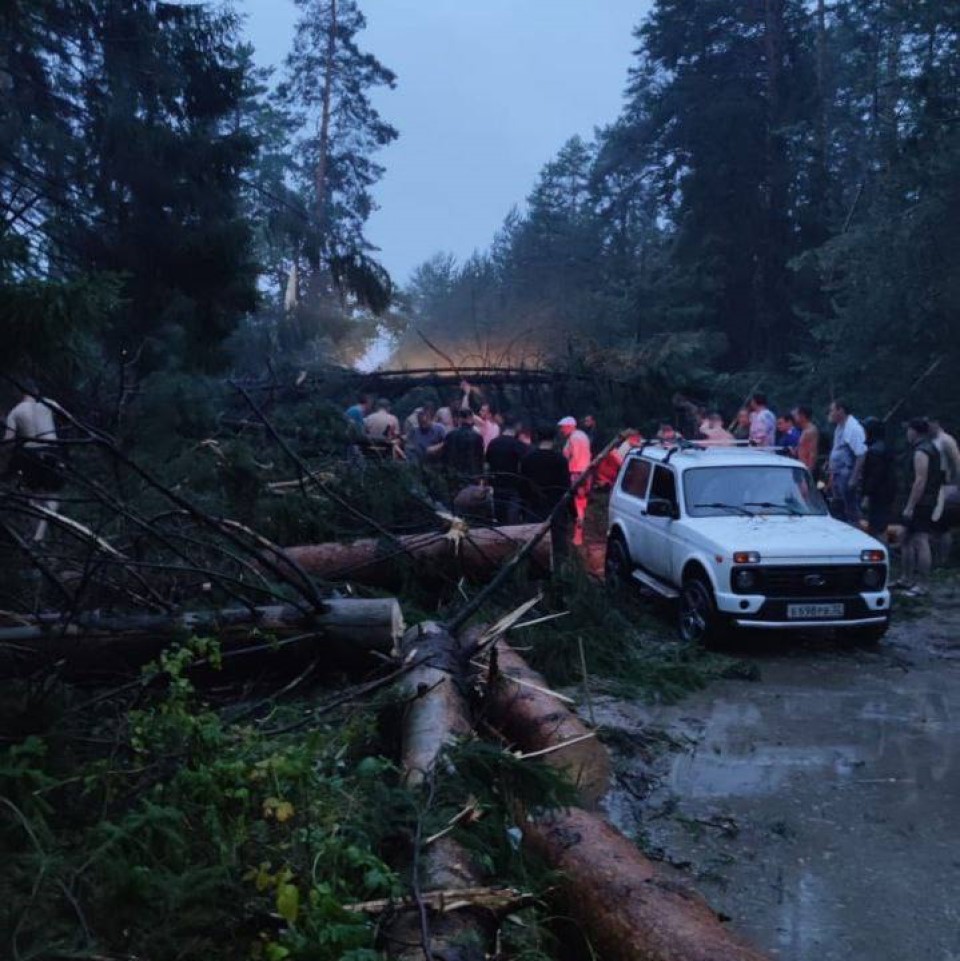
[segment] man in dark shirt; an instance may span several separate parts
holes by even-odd
[[[544,425],[537,428],[535,435],[537,447],[520,461],[521,493],[525,516],[531,520],[541,522],[546,520],[567,491],[570,484],[569,468],[566,458],[554,448],[554,428]],[[553,513],[551,524],[551,534],[554,557],[560,559],[567,554],[568,510],[562,509]]]
[[[484,452],[482,437],[473,429],[473,412],[465,407],[458,412],[458,427],[446,435],[443,442],[442,457],[445,466],[451,471],[459,475],[461,480],[466,479],[474,480],[483,474]]]
[[[521,500],[520,491],[520,462],[529,451],[528,445],[519,440],[516,435],[517,423],[514,417],[507,415],[504,419],[502,433],[490,442],[486,451],[487,466],[491,475],[494,494],[494,509],[497,523],[511,525],[519,522]]]
[[[906,595],[915,597],[924,596],[929,592],[927,583],[932,567],[930,535],[934,528],[932,517],[938,501],[942,479],[940,454],[931,440],[929,422],[924,418],[915,418],[908,423],[907,439],[912,451],[913,480],[903,512],[905,531],[902,547],[903,580],[893,587],[901,587]]]

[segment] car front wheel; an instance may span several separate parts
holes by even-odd
[[[627,548],[622,536],[615,534],[609,537],[607,543],[604,566],[604,576],[606,587],[610,593],[616,595],[623,594],[630,581],[630,575],[632,566]]]
[[[719,620],[712,592],[708,584],[699,577],[693,577],[684,582],[679,601],[679,635],[684,642],[694,644],[708,644],[716,638],[719,626]]]

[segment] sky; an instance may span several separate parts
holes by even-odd
[[[375,193],[379,208],[370,219],[367,234],[396,283],[405,284],[414,268],[438,251],[452,252],[460,261],[487,247],[508,212],[528,195],[542,166],[576,133],[589,139],[595,128],[613,121],[619,113],[636,42],[631,33],[649,6],[648,0],[360,0],[369,25],[359,39],[362,46],[398,75],[397,88],[376,93],[374,100],[383,117],[400,131],[400,138],[377,155],[387,170]],[[291,43],[297,12],[292,0],[237,0],[237,8],[248,15],[246,28],[260,64],[279,67]]]

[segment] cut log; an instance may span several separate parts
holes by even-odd
[[[763,961],[764,956],[729,932],[703,898],[663,877],[655,866],[628,840],[598,814],[572,808],[539,819],[519,818],[525,842],[560,874],[559,895],[562,910],[575,918],[590,940],[596,956],[609,961]],[[547,687],[542,677],[531,669],[503,640],[497,642],[496,668],[488,688],[486,707],[498,730],[528,752],[554,749],[541,760],[566,771],[578,786],[585,801],[594,805],[606,790],[611,765],[605,747],[595,738],[582,738],[590,731]]]
[[[445,747],[471,730],[467,701],[460,687],[463,679],[462,656],[457,640],[440,625],[430,622],[409,629],[402,640],[403,659],[414,658],[421,662],[403,681],[408,702],[404,711],[402,761],[405,782],[429,794],[427,786]],[[483,961],[486,955],[484,946],[491,947],[497,919],[489,909],[470,902],[453,911],[432,911],[427,892],[444,892],[444,898],[456,898],[456,892],[476,889],[483,882],[463,847],[447,835],[420,850],[418,884],[429,933],[429,955],[425,949],[420,905],[399,912],[386,930],[386,942],[390,956],[401,961],[421,961],[444,958],[460,961]]]
[[[542,751],[564,745],[542,757],[544,763],[564,772],[577,787],[581,801],[585,806],[594,807],[608,790],[611,768],[609,756],[603,744],[594,737],[590,729],[559,697],[549,690],[546,681],[536,672],[504,641],[499,640],[493,662],[497,667],[490,678],[485,705],[490,719],[499,732],[525,752]]]
[[[0,675],[16,672],[25,660],[43,659],[61,661],[69,671],[96,668],[107,674],[148,663],[176,637],[211,636],[219,639],[225,651],[261,647],[269,637],[281,640],[299,638],[301,646],[315,656],[318,638],[333,649],[395,654],[403,628],[401,608],[395,598],[378,599],[332,599],[325,602],[323,611],[307,614],[290,604],[165,615],[109,616],[97,614],[80,614],[65,626],[59,613],[19,619],[17,625],[0,628],[0,648],[6,647],[10,656],[0,659]]]
[[[767,957],[728,930],[701,896],[661,876],[652,863],[627,839],[597,814],[572,808],[539,820],[528,820],[521,824],[525,842],[558,872],[561,907],[574,917],[590,940],[596,957],[609,961],[770,961]]]
[[[462,574],[473,580],[482,580],[491,576],[525,543],[538,533],[540,525],[519,525],[493,528],[470,528],[463,536],[434,533],[401,536],[395,544],[376,539],[362,539],[347,543],[332,543],[288,547],[285,552],[306,571],[328,581],[347,580],[374,586],[390,587],[398,585],[412,561],[422,577],[457,576]],[[551,546],[548,534],[532,554],[532,560],[543,572],[551,569]]]

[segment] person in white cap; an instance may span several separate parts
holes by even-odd
[[[592,461],[590,441],[588,435],[577,428],[577,421],[573,416],[566,416],[557,423],[561,436],[565,440],[563,454],[567,461],[571,484],[577,483]],[[573,499],[576,517],[573,542],[575,546],[582,544],[584,521],[590,488],[589,478],[578,487]]]

